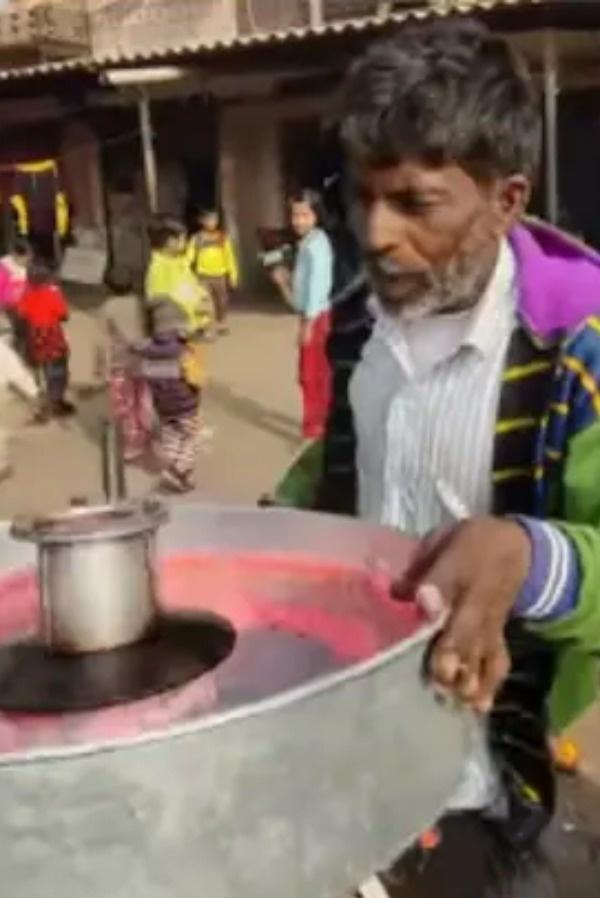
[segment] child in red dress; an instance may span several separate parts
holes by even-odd
[[[68,307],[63,293],[53,280],[50,270],[42,263],[34,262],[28,270],[27,285],[16,311],[24,324],[27,353],[29,361],[38,371],[45,389],[47,414],[57,416],[66,416],[74,413],[74,408],[65,398],[69,377],[69,348],[63,325],[68,317]]]

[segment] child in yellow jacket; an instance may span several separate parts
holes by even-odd
[[[179,222],[164,216],[158,216],[149,229],[150,242],[153,251],[146,277],[145,294],[151,311],[157,303],[166,300],[173,302],[185,313],[189,337],[199,336],[212,328],[212,320],[211,297],[208,290],[191,270],[187,251],[185,227]]]
[[[213,300],[218,332],[222,334],[228,333],[228,316],[231,292],[237,287],[239,279],[238,264],[231,239],[222,227],[220,217],[217,211],[210,209],[202,211],[198,219],[199,230],[191,238],[188,250],[188,257],[191,268],[200,281],[209,291]]]

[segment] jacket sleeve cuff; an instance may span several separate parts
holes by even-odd
[[[522,587],[513,610],[513,616],[530,621],[545,622],[556,621],[573,611],[577,605],[581,581],[581,575],[577,553],[570,539],[550,523],[523,516],[514,517],[526,531],[531,541],[532,557],[529,575]]]

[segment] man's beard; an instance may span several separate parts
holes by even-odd
[[[457,256],[441,271],[407,273],[392,260],[378,260],[372,272],[372,281],[383,309],[389,314],[402,320],[409,322],[436,315],[465,311],[473,308],[478,302],[492,274],[495,256],[491,253],[479,253],[475,256]],[[401,288],[405,280],[405,290]]]

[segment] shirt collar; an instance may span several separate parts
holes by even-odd
[[[515,311],[516,263],[513,253],[507,240],[502,240],[495,268],[481,299],[475,309],[467,327],[462,343],[466,347],[472,347],[484,356],[492,351],[497,342],[499,327],[508,315],[514,317]]]
[[[460,346],[474,349],[483,356],[488,355],[496,345],[499,332],[503,322],[509,317],[514,319],[516,315],[516,287],[517,269],[515,257],[508,240],[503,239],[500,245],[498,256],[494,270],[480,300],[466,323],[465,330]],[[368,307],[376,322],[376,332],[390,344],[394,344],[396,349],[405,343],[402,324],[398,319],[386,313],[374,294],[369,300]]]

